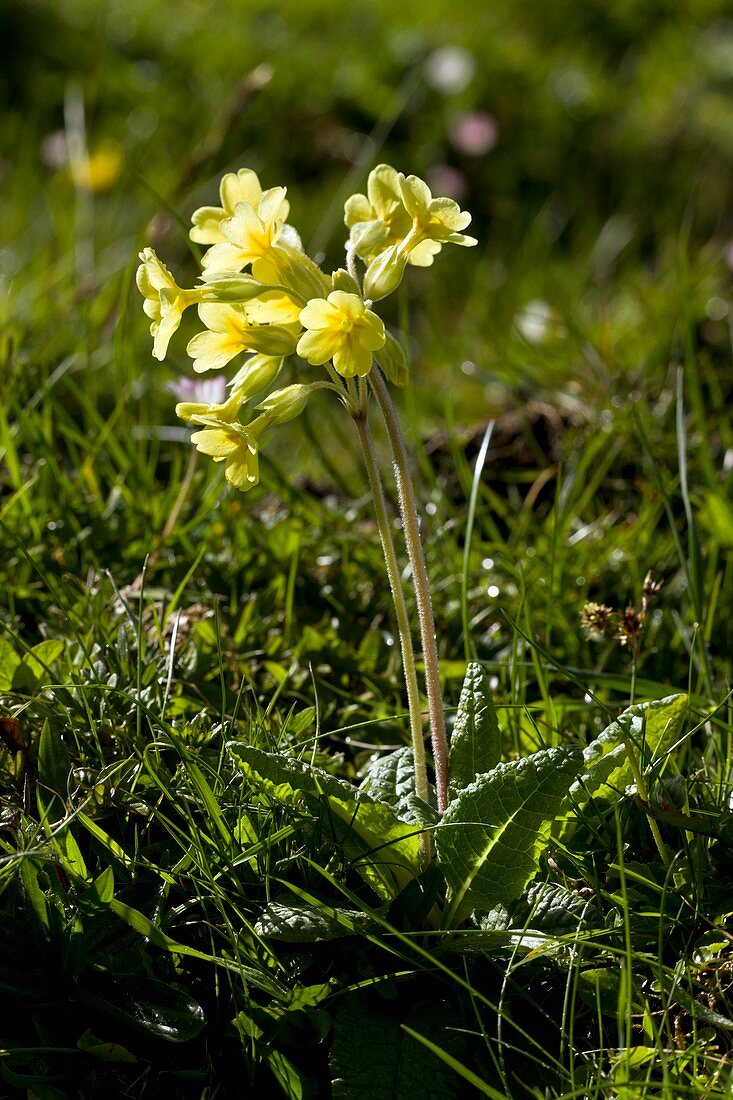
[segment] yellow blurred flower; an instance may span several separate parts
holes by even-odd
[[[74,183],[79,188],[96,193],[107,191],[112,187],[119,177],[124,158],[122,147],[114,141],[104,142],[95,152],[71,159],[69,166]]]
[[[300,313],[300,321],[307,330],[300,338],[296,347],[297,354],[314,365],[321,365],[332,359],[335,368],[343,377],[364,376],[371,370],[373,352],[385,344],[385,329],[382,320],[366,306],[364,301],[356,294],[336,290],[324,298],[311,300]]]

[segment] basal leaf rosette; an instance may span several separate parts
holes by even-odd
[[[330,361],[341,376],[346,378],[366,376],[372,367],[373,353],[385,345],[385,329],[382,321],[357,294],[336,290],[326,297],[312,300],[300,313],[300,320],[306,331],[299,339],[296,350],[299,355],[313,365],[322,365]]]

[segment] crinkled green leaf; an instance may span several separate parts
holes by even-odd
[[[438,857],[449,886],[448,925],[458,924],[474,910],[488,910],[499,904],[508,905],[520,896],[537,869],[540,856],[547,845],[552,824],[582,763],[582,753],[576,748],[555,748],[540,751],[525,759],[500,764],[460,792],[447,809],[435,834]]]
[[[355,868],[383,899],[394,898],[420,871],[420,846],[415,827],[399,819],[389,805],[373,798],[371,794],[316,767],[237,742],[230,742],[228,748],[248,779],[283,805],[294,807],[326,805],[330,814],[332,826],[347,858],[352,860]]]
[[[526,928],[547,933],[565,934],[574,930],[582,919],[584,927],[589,927],[591,922],[601,920],[601,915],[595,903],[587,898],[573,892],[554,882],[538,882],[531,884],[525,895],[519,900],[512,912],[511,923],[513,928]]]
[[[570,790],[571,801],[585,801],[590,795],[612,799],[617,798],[634,780],[624,743],[627,738],[638,747],[643,746],[644,758],[649,761],[659,759],[679,740],[688,709],[688,698],[686,694],[675,694],[662,699],[635,705],[628,708],[583,750],[583,771]]]
[[[451,1100],[462,1095],[460,1079],[434,1055],[403,1030],[403,1023],[460,1059],[465,1060],[467,1049],[465,1037],[456,1027],[455,1011],[448,1003],[439,1001],[417,1003],[399,1012],[399,1006],[391,1011],[386,1004],[378,1004],[367,996],[356,994],[346,998],[335,1013],[330,1059],[333,1100],[436,1100]]]
[[[374,798],[391,806],[395,813],[401,820],[418,824],[434,824],[438,819],[437,809],[426,803],[417,796],[415,789],[414,756],[413,750],[409,747],[403,747],[393,752],[379,757],[369,765],[360,788],[369,792]],[[434,802],[434,792],[431,787],[430,793]]]
[[[449,798],[454,799],[459,792],[472,783],[482,774],[488,772],[498,764],[501,758],[501,745],[499,728],[488,678],[480,663],[470,662],[466,671],[451,739],[449,765]]]
[[[358,910],[348,910],[323,904],[314,905],[293,896],[286,896],[269,903],[260,916],[255,928],[258,934],[266,938],[295,943],[326,941],[358,934],[379,927],[368,915]]]
[[[188,1041],[196,1037],[205,1028],[206,1020],[202,1007],[189,995],[165,982],[139,975],[129,977],[102,975],[95,977],[93,984],[80,990],[81,999],[100,1011],[106,1016],[120,1021],[153,1038],[175,1043]]]

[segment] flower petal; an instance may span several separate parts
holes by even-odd
[[[341,334],[327,328],[306,331],[300,338],[295,351],[300,357],[305,359],[313,365],[321,365],[329,361],[338,350],[342,343]]]
[[[372,353],[352,336],[352,339],[342,341],[340,347],[333,357],[334,368],[344,377],[363,376],[368,375],[372,365]]]
[[[243,441],[230,456],[225,469],[225,477],[228,482],[242,491],[247,491],[255,486],[259,480],[258,448],[253,441]]]
[[[235,245],[227,240],[221,243],[214,244],[204,255],[202,259],[202,267],[207,271],[240,272],[249,261],[248,255],[241,245]]]
[[[232,215],[237,203],[241,201],[249,203],[256,209],[262,197],[262,188],[257,175],[252,169],[244,168],[235,173],[228,173],[223,176],[220,186],[220,198],[227,215]]]
[[[472,219],[471,214],[461,210],[458,204],[451,198],[436,198],[431,201],[428,211],[429,218],[439,221],[441,225],[453,231],[459,231],[465,229],[470,223]]]
[[[299,314],[300,323],[305,327],[311,329],[325,329],[339,324],[340,318],[338,309],[331,303],[329,294],[329,299],[318,298],[310,300]]]
[[[222,458],[230,454],[238,445],[236,440],[232,438],[230,434],[218,429],[206,428],[191,435],[191,440],[200,452],[209,456]]]
[[[375,212],[380,215],[391,211],[395,204],[400,204],[402,200],[399,185],[399,175],[395,169],[386,164],[380,164],[369,173],[367,188],[369,200]]]
[[[414,218],[420,218],[424,217],[432,200],[432,195],[427,184],[417,176],[412,175],[408,177],[401,177],[399,181],[402,199],[409,214]]]
[[[286,295],[277,291],[270,291],[259,296],[248,305],[248,316],[250,321],[257,323],[290,323],[299,321],[301,306],[296,304]]]
[[[373,220],[374,216],[374,212],[371,204],[366,195],[359,193],[351,196],[346,200],[344,211],[344,221],[347,227],[351,228],[360,222]]]
[[[220,371],[242,351],[247,350],[247,346],[243,339],[231,333],[214,332],[207,330],[196,335],[188,342],[187,353],[194,360],[193,368],[196,373],[202,373],[209,370]]]
[[[258,216],[265,225],[269,225],[276,221],[284,222],[288,216],[290,207],[285,197],[287,192],[286,187],[275,187],[264,192],[257,208]]]
[[[431,240],[424,240],[411,250],[408,256],[408,263],[413,266],[424,267],[432,266],[434,258],[442,249],[442,243]]]
[[[214,207],[203,207],[194,211],[192,215],[193,226],[189,233],[190,239],[197,243],[206,244],[213,244],[225,241],[220,229],[220,224],[226,215],[225,209]]]
[[[366,310],[364,319],[354,331],[360,344],[370,351],[374,351],[382,347],[385,342],[385,329],[383,321],[378,316],[370,310]]]

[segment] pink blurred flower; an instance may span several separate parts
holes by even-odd
[[[725,245],[723,251],[723,256],[726,266],[731,270],[733,270],[733,240],[729,240]]]
[[[476,111],[462,113],[456,116],[452,123],[450,133],[451,140],[456,149],[470,156],[481,156],[486,154],[494,148],[498,140],[499,129],[495,118],[487,112]]]
[[[429,169],[426,174],[426,180],[433,194],[443,197],[448,197],[460,202],[465,196],[467,188],[464,175],[460,170],[450,165],[438,164]]]
[[[216,375],[203,379],[194,379],[184,376],[175,381],[168,382],[166,388],[181,401],[193,401],[205,404],[220,404],[224,402],[226,391],[226,380],[224,375]]]

